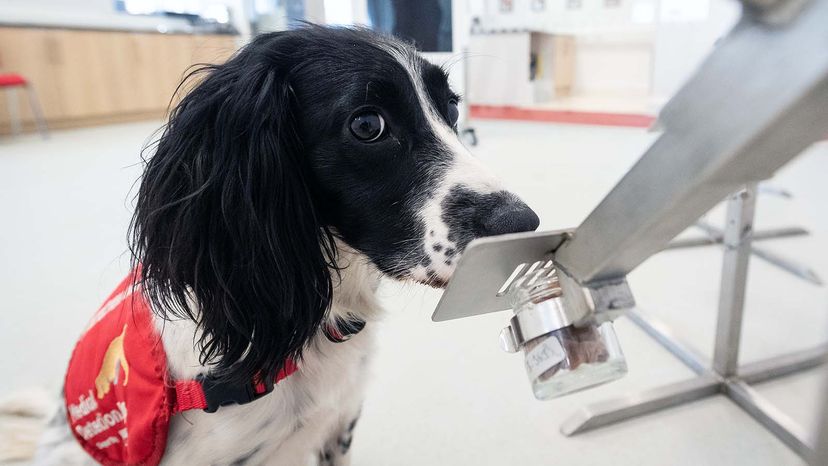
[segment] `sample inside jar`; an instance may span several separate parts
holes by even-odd
[[[527,371],[530,377],[534,394],[539,399],[549,399],[612,381],[622,377],[627,371],[626,363],[619,346],[611,323],[607,322],[598,326],[590,326],[579,328],[573,326],[565,327],[529,341],[524,345]]]
[[[549,399],[621,378],[628,370],[611,322],[607,321],[599,324],[593,321],[584,323],[577,327],[566,322],[573,322],[577,318],[568,314],[563,300],[559,277],[555,270],[542,269],[523,282],[517,283],[512,297],[516,316],[524,312],[532,313],[525,320],[530,323],[545,320],[553,330],[524,342],[521,347],[524,353],[526,368],[535,396],[539,399]]]
[[[534,350],[544,343],[549,338],[556,338],[562,349],[562,358],[558,363],[553,362],[554,356],[547,360],[551,366],[542,370],[538,375],[541,381],[546,381],[561,370],[576,370],[581,364],[590,363],[602,363],[608,360],[609,354],[602,335],[596,327],[590,326],[580,328],[569,326],[558,330],[549,335],[538,337],[526,343],[524,349],[528,355],[532,355]],[[540,368],[534,371],[539,372]]]

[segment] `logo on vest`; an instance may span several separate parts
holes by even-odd
[[[98,399],[102,399],[110,390],[112,385],[117,385],[120,372],[119,369],[122,369],[124,374],[122,386],[127,386],[129,374],[129,365],[124,352],[124,338],[127,326],[125,325],[120,335],[114,338],[110,343],[105,353],[101,367],[95,381],[96,390]]]
[[[78,403],[68,405],[69,414],[72,421],[74,422],[82,418],[98,409],[98,403],[96,402],[90,389],[87,396],[80,395]]]
[[[80,394],[76,403],[67,405],[70,419],[77,434],[83,439],[88,441],[105,433],[110,435],[100,441],[96,441],[95,446],[100,450],[122,442],[126,443],[128,436],[126,425],[127,411],[125,401],[116,401],[114,406],[108,406],[104,400],[102,408],[97,400],[102,400],[111,390],[112,386],[120,384],[125,387],[128,383],[129,371],[129,365],[124,352],[124,339],[126,331],[125,324],[121,334],[113,339],[108,346],[99,371],[95,379],[95,394],[91,389],[85,394]],[[123,380],[119,379],[123,371]]]

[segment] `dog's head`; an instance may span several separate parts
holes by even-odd
[[[144,173],[133,223],[132,244],[136,259],[142,263],[144,288],[158,311],[195,318],[203,330],[202,357],[241,377],[277,368],[287,356],[296,356],[324,319],[333,293],[331,273],[336,273],[336,237],[366,257],[385,275],[440,286],[449,279],[460,255],[472,238],[535,229],[539,220],[532,210],[500,184],[468,151],[457,137],[458,96],[450,89],[445,71],[423,60],[409,45],[364,30],[310,26],[301,29],[259,36],[225,64],[207,67],[203,77],[175,108]]]

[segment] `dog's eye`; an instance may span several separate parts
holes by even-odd
[[[457,123],[459,116],[458,102],[455,99],[449,100],[447,113],[449,125],[453,126]]]
[[[355,116],[350,124],[350,129],[353,135],[358,139],[364,142],[372,142],[377,140],[383,135],[385,128],[385,122],[382,116],[375,111],[365,111]]]

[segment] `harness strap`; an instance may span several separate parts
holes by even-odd
[[[194,380],[183,380],[175,381],[174,387],[175,395],[175,402],[173,406],[173,414],[195,409],[201,409],[209,413],[217,411],[219,407],[232,404],[246,404],[256,400],[273,391],[274,385],[291,375],[299,369],[294,359],[287,359],[282,369],[278,372],[273,380],[264,381],[255,379],[248,384],[237,385],[222,381],[211,375],[200,374]],[[344,342],[364,328],[365,322],[358,319],[345,319],[338,317],[333,322],[323,326],[322,331],[329,340],[336,343]]]
[[[275,384],[288,377],[298,370],[298,366],[292,359],[288,359],[272,381],[264,382],[260,380],[255,380],[245,385],[238,385],[222,382],[210,375],[199,375],[193,380],[181,380],[175,382],[175,403],[173,407],[173,414],[194,409],[201,409],[210,413],[215,412],[219,407],[231,404],[247,404],[271,392]]]
[[[207,406],[206,398],[202,387],[199,381],[195,380],[175,381],[175,403],[172,410],[174,414],[193,409],[205,409]]]

